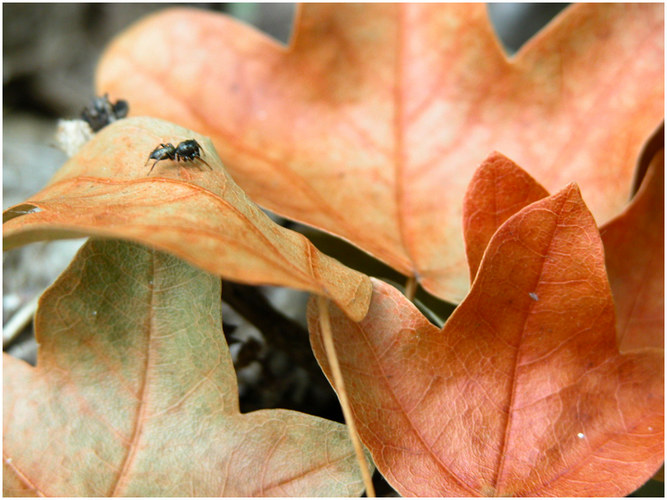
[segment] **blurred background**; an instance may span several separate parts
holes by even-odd
[[[55,134],[58,119],[76,119],[93,97],[96,63],[108,42],[117,34],[144,16],[172,5],[182,5],[224,13],[254,26],[282,43],[289,43],[296,5],[276,3],[198,4],[85,3],[49,4],[4,3],[3,11],[3,210],[39,191],[66,160],[66,155],[56,147]],[[284,407],[341,420],[335,396],[322,376],[309,350],[304,313],[306,294],[294,291],[223,284],[225,330],[238,374],[243,412],[264,407]],[[67,240],[50,243],[37,243],[3,253],[3,342],[5,350],[34,364],[37,351],[31,326],[36,299],[68,265],[83,240]],[[511,55],[568,4],[495,3],[488,6],[490,17],[505,50]],[[275,345],[285,336],[279,329],[296,330],[301,341],[299,345]],[[635,496],[662,495],[664,489],[659,482],[658,488],[638,490]],[[393,495],[387,484],[378,487],[378,494]],[[294,352],[301,352],[298,364],[289,360]]]

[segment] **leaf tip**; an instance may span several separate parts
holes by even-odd
[[[575,204],[580,204],[586,206],[585,202],[582,195],[580,188],[576,182],[570,182],[559,192],[554,195],[554,199],[561,199],[564,201],[568,201]]]

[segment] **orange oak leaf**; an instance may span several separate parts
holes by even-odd
[[[273,211],[343,237],[404,274],[416,276],[425,289],[449,301],[459,301],[469,288],[460,225],[463,194],[477,165],[493,150],[504,151],[551,190],[576,180],[600,224],[620,212],[629,196],[634,163],[643,141],[662,119],[664,107],[664,12],[661,4],[584,4],[570,7],[510,59],[505,55],[493,31],[484,4],[306,4],[298,11],[293,39],[287,48],[259,33],[220,14],[190,9],[171,9],[146,18],[120,35],[108,48],[97,70],[97,90],[129,100],[131,112],[165,118],[210,136],[233,176],[255,201]]]
[[[616,343],[614,307],[605,271],[603,248],[595,222],[574,184],[557,194],[529,205],[506,221],[490,240],[470,292],[441,330],[427,321],[396,289],[375,279],[370,313],[359,323],[350,322],[333,304],[329,304],[334,338],[354,416],[362,438],[382,475],[403,495],[440,496],[510,495],[523,496],[622,496],[634,490],[650,478],[663,461],[663,351],[655,348],[620,355]],[[330,372],[322,349],[316,301],[310,301],[309,322],[314,351],[328,376]]]
[[[340,496],[361,494],[363,488],[355,456],[344,426],[321,418],[286,410],[264,410],[240,414],[235,372],[222,329],[219,278],[199,270],[174,257],[128,242],[92,239],[81,250],[68,269],[41,298],[36,318],[36,336],[40,346],[36,368],[5,354],[3,372],[3,454],[4,460],[3,489],[5,495],[52,496]]]
[[[619,346],[621,351],[646,347],[664,348],[664,150],[659,150],[650,162],[639,191],[625,211],[601,227],[600,231],[605,250],[605,261],[616,309]],[[464,236],[472,282],[489,240],[504,221],[525,206],[548,195],[544,188],[511,160],[495,152],[478,168],[464,198]]]
[[[602,227],[600,231],[605,250],[607,270],[616,306],[620,350],[624,351],[651,346],[664,348],[664,149],[655,155],[648,168],[639,190],[624,212]]]
[[[145,118],[134,118],[119,121],[103,129],[58,171],[48,186],[25,202],[7,210],[4,215],[3,233],[5,249],[39,240],[88,235],[128,239],[172,253],[203,269],[229,279],[255,284],[283,285],[326,295],[334,300],[356,320],[361,319],[367,311],[371,290],[369,278],[320,253],[303,235],[283,228],[271,221],[244,193],[225,170],[208,138],[161,120]],[[194,137],[203,147],[203,158],[211,169],[196,160],[190,163],[163,160],[151,171],[145,160],[157,145],[168,142],[175,144]]]

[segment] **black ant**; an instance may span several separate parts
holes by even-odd
[[[95,97],[89,105],[81,111],[81,118],[86,121],[95,133],[107,125],[117,120],[127,116],[129,109],[127,101],[123,100],[119,100],[114,104],[108,99],[108,92],[101,97]]]
[[[201,152],[202,148],[198,142],[192,138],[181,142],[175,147],[170,143],[162,143],[152,151],[147,160],[146,165],[151,158],[156,160],[149,171],[148,176],[159,161],[166,159],[186,162],[189,161],[193,161],[197,158],[212,170],[212,168],[206,161],[201,158]]]

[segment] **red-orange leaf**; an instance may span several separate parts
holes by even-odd
[[[649,166],[640,188],[632,202],[624,212],[604,226],[600,230],[605,249],[607,270],[616,305],[619,342],[622,351],[652,346],[664,348],[664,149],[655,155]]]
[[[482,163],[473,176],[463,201],[463,222],[464,238],[471,282],[475,277],[484,252],[490,239],[502,223],[521,209],[533,202],[548,196],[548,192],[528,174],[511,160],[499,153],[494,152]]]
[[[604,246],[607,271],[616,307],[619,346],[622,351],[634,348],[664,347],[664,153],[661,149],[651,161],[640,190],[623,213],[603,226],[600,230]],[[512,161],[498,153],[493,153],[477,170],[464,198],[464,235],[471,276],[473,280],[489,240],[504,221],[523,207],[548,195],[542,186]]]
[[[367,312],[371,288],[369,278],[320,253],[303,235],[282,228],[269,219],[234,182],[221,163],[209,139],[185,129],[156,119],[135,118],[118,121],[102,130],[59,170],[48,186],[25,202],[6,211],[3,232],[5,249],[38,240],[90,235],[129,239],[172,253],[208,271],[230,279],[255,284],[262,283],[288,286],[326,295],[336,301],[357,321]],[[190,163],[161,161],[147,177],[151,167],[145,164],[148,156],[159,143],[170,142],[175,144],[194,137],[203,147],[203,159],[212,166],[211,170],[197,161]]]
[[[36,336],[40,346],[36,369],[7,355],[3,359],[3,453],[4,461],[3,490],[5,495],[52,496],[339,496],[360,494],[363,488],[352,446],[344,426],[320,418],[285,410],[264,410],[240,415],[235,373],[222,330],[219,278],[194,268],[173,257],[133,244],[110,240],[90,240],[55,284],[41,297],[36,319]]]
[[[171,9],[136,24],[113,42],[99,65],[97,91],[128,99],[132,113],[163,117],[209,135],[238,183],[259,203],[275,211],[342,236],[403,273],[417,276],[424,288],[448,300],[462,299],[468,287],[460,225],[463,194],[477,165],[493,150],[501,151],[522,165],[549,190],[576,180],[600,224],[619,213],[628,198],[634,164],[643,141],[663,118],[664,62],[662,4],[585,4],[572,6],[508,60],[494,34],[484,4],[307,4],[300,9],[289,49],[222,15],[195,10]]]
[[[663,355],[658,348],[620,355],[616,343],[614,307],[605,271],[602,244],[593,218],[573,185],[557,194],[529,205],[504,223],[490,241],[470,293],[440,330],[431,324],[395,289],[375,279],[373,300],[367,317],[360,323],[352,323],[335,306],[330,305],[335,341],[352,407],[362,437],[381,472],[401,494],[430,496],[475,495],[621,496],[634,490],[655,473],[663,459]],[[312,342],[320,364],[329,372],[321,344],[316,303],[311,301],[309,316]]]

